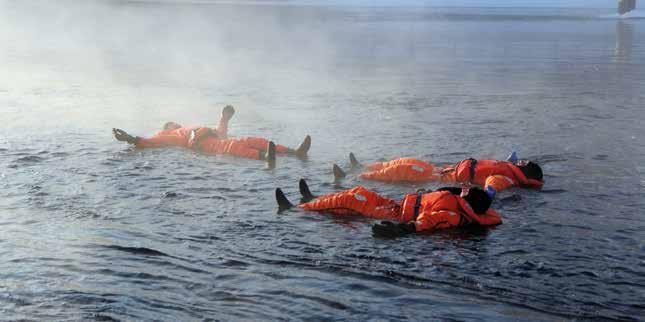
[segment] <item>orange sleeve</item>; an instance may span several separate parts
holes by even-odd
[[[447,210],[431,211],[427,211],[421,212],[415,224],[416,230],[418,232],[427,230],[444,229],[444,228],[457,227],[464,224],[460,214],[456,212]],[[468,217],[480,225],[484,226],[497,225],[502,223],[501,215],[492,209],[488,209],[486,213],[482,215],[468,215]]]
[[[460,222],[460,214],[452,211],[444,210],[440,210],[438,211],[424,211],[419,214],[419,216],[415,222],[416,231],[419,232],[429,230],[443,229],[453,227],[457,227]]]
[[[507,189],[511,187],[516,186],[516,183],[510,178],[506,176],[500,175],[494,175],[487,177],[484,186],[485,190],[488,186],[490,186],[498,192]]]
[[[474,217],[473,215],[469,215],[470,219],[471,218],[479,224],[483,226],[497,225],[502,223],[502,220],[501,215],[494,210],[490,208],[489,208],[485,214],[481,215],[474,214]]]

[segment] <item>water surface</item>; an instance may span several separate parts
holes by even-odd
[[[644,20],[613,20],[605,10],[529,9],[374,8],[341,6],[176,4],[109,2],[47,4],[23,1],[0,3],[0,67],[0,230],[0,316],[9,320],[421,320],[639,320],[645,308],[644,140],[645,64]],[[542,191],[518,190],[502,193],[495,206],[504,215],[504,224],[493,229],[449,231],[390,240],[374,239],[369,232],[372,221],[293,211],[277,215],[272,190],[281,186],[295,201],[299,177],[307,178],[315,193],[327,193],[361,184],[396,199],[420,187],[435,188],[439,185],[386,185],[349,178],[340,184],[332,182],[331,163],[346,166],[350,150],[366,161],[410,155],[435,162],[455,162],[467,157],[504,158],[512,149],[543,164],[547,183]],[[256,161],[207,156],[180,150],[133,150],[111,138],[110,129],[117,126],[138,135],[150,135],[169,119],[185,124],[215,124],[224,103],[238,107],[230,129],[233,135],[260,135],[294,147],[308,133],[315,141],[308,162],[282,157],[272,172]]]

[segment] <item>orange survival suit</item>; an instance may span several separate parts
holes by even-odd
[[[317,211],[326,211],[338,214],[357,214],[376,219],[386,219],[401,222],[414,222],[416,232],[462,226],[471,224],[488,225],[502,224],[501,216],[490,207],[485,214],[479,215],[475,213],[467,202],[463,198],[448,191],[440,191],[425,193],[407,194],[400,203],[384,197],[361,186],[351,189],[322,196],[312,201],[299,205],[300,208]]]
[[[200,134],[197,134],[197,139],[189,141],[189,147],[195,150],[208,154],[226,154],[258,160],[263,159],[264,153],[266,152],[269,141],[263,138],[257,137],[245,137],[234,139],[221,139],[217,136],[206,134],[206,137],[200,137]],[[292,150],[287,147],[282,145],[276,144],[276,153],[285,154]]]
[[[519,167],[508,161],[465,159],[454,165],[443,168],[437,167],[430,163],[413,158],[401,158],[392,161],[375,163],[367,165],[368,171],[361,174],[359,178],[390,182],[418,182],[439,181],[453,183],[471,183],[486,187],[490,186],[498,192],[514,186],[529,187],[540,187],[545,183],[541,180],[530,179],[526,177]]]
[[[134,145],[139,148],[175,147],[181,147],[190,148],[189,143],[191,140],[191,132],[195,131],[199,135],[206,135],[207,131],[211,133],[214,132],[217,137],[221,139],[226,139],[228,132],[228,119],[222,117],[220,120],[217,128],[213,129],[206,127],[182,127],[175,129],[164,130],[157,133],[153,136],[149,138],[145,138],[137,137],[137,140]]]
[[[149,138],[137,138],[135,145],[140,148],[172,147],[173,146],[187,148],[209,154],[228,154],[236,156],[254,159],[262,159],[263,155],[266,150],[269,141],[263,138],[257,137],[245,137],[233,139],[227,137],[228,127],[228,120],[222,117],[217,128],[201,127],[184,127],[161,131]],[[276,145],[276,153],[287,153],[289,150],[286,146],[280,145]]]

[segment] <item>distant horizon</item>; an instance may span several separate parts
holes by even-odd
[[[384,7],[407,6],[414,6],[456,8],[542,8],[547,9],[551,8],[590,9],[616,9],[618,5],[618,0],[589,0],[585,1],[577,0],[560,1],[548,0],[537,3],[535,1],[505,0],[379,0],[381,1],[373,0],[124,0],[135,2],[155,2],[209,4],[268,4],[272,3],[279,4],[327,5],[352,6],[367,6]]]
[[[618,0],[588,0],[584,1],[580,0],[562,0],[556,1],[552,0],[540,1],[504,0],[383,0],[379,1],[369,0],[310,0],[311,3],[319,2],[351,4],[374,5],[378,6],[387,5],[418,5],[436,7],[469,7],[473,8],[482,7],[507,8],[577,8],[600,9],[617,8]]]

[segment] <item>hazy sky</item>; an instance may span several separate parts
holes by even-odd
[[[616,7],[617,0],[435,0],[430,2],[434,4],[441,3],[447,5],[491,6],[531,6],[542,7],[540,6],[549,7],[567,7],[571,6],[580,7],[601,8],[608,7]]]
[[[406,5],[421,5],[444,6],[471,6],[475,7],[480,6],[518,7],[568,7],[591,8],[616,8],[618,0],[309,0],[305,2],[318,3],[351,4],[366,5],[395,5],[399,4]]]

